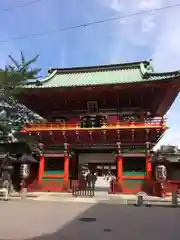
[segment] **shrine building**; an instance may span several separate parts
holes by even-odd
[[[53,69],[50,69],[47,77],[39,81],[26,85],[18,97],[20,102],[47,120],[46,122],[33,123],[26,126],[21,130],[21,133],[44,144],[43,154],[40,158],[39,169],[34,180],[28,188],[32,190],[53,191],[68,191],[71,187],[71,182],[78,179],[80,172],[86,169],[90,169],[96,172],[97,176],[97,187],[101,188],[107,186],[103,179],[104,174],[110,172],[115,174],[119,191],[123,193],[135,193],[141,191],[146,191],[153,181],[153,176],[151,164],[151,150],[156,145],[163,135],[167,128],[164,116],[174,101],[179,92],[180,82],[180,71],[158,73],[154,71],[151,61],[138,62],[108,65],[101,66]]]

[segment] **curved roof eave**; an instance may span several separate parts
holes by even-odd
[[[58,70],[54,70],[51,74],[47,75],[46,77],[41,80],[36,81],[32,82],[29,83],[22,87],[25,88],[31,88],[35,87],[40,86],[49,81],[56,75],[57,71]],[[38,81],[38,85],[37,83]]]
[[[180,71],[172,71],[170,72],[155,72],[147,73],[144,75],[144,79],[149,81],[158,80],[166,80],[168,79],[180,77]]]
[[[144,83],[159,81],[168,80],[176,78],[176,79],[180,77],[180,71],[162,72],[154,72],[151,66],[149,61],[144,62],[140,62],[123,64],[107,65],[105,66],[89,67],[65,69],[52,69],[52,72],[46,77],[42,80],[27,84],[27,85],[22,87],[28,89],[37,88],[41,89],[52,88],[64,88],[81,87],[85,87],[107,85],[123,84]],[[107,76],[102,75],[102,74],[106,73]],[[89,68],[92,71],[88,71]],[[99,76],[100,73],[102,76]]]

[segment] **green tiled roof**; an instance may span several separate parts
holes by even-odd
[[[133,83],[159,80],[172,78],[180,76],[179,71],[167,73],[154,73],[151,62],[145,61],[143,62],[137,62],[135,63],[110,65],[93,67],[76,68],[60,69],[53,69],[49,71],[51,73],[45,78],[38,82],[29,84],[24,87],[27,88],[50,88],[67,87],[90,86],[104,85],[117,84]]]
[[[159,73],[153,73],[149,74],[147,79],[149,80],[147,81],[162,80],[169,79],[173,78],[177,78],[180,77],[180,73],[179,71],[175,71],[175,72]]]

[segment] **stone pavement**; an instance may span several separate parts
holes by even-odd
[[[128,194],[121,194],[113,195],[109,194],[106,192],[95,192],[95,196],[93,198],[87,197],[73,197],[71,193],[67,193],[44,192],[34,192],[32,193],[28,193],[27,195],[27,199],[30,199],[36,201],[43,201],[58,202],[62,202],[83,203],[98,203],[100,202],[114,204],[132,204],[136,202],[136,195]],[[144,196],[144,200],[146,203],[171,205],[171,197],[162,198],[158,197],[148,196]],[[11,199],[21,199],[20,194],[16,193],[17,194],[12,195]],[[179,199],[179,203],[180,205],[180,201]]]
[[[180,240],[180,229],[179,224],[180,208],[175,209],[155,207],[149,208],[143,207],[139,208],[131,206],[115,204],[111,205],[100,203],[95,204],[50,202],[36,201],[26,200],[28,201],[18,201],[0,202],[1,213],[0,236],[0,240],[82,240],[102,239],[105,240],[113,239],[130,240],[171,240],[169,239]]]

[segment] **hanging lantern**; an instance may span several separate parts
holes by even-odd
[[[133,142],[135,138],[135,129],[131,129],[132,139]]]
[[[30,175],[30,165],[28,164],[21,164],[20,169],[20,175],[22,179],[27,179]]]
[[[66,131],[63,131],[62,134],[64,138],[64,141],[67,142],[67,136]]]
[[[146,114],[149,118],[151,116],[151,112],[149,111],[148,110]]]
[[[160,129],[156,129],[157,137],[159,137],[160,133]]]
[[[119,145],[120,140],[120,130],[117,130],[117,137],[118,143],[116,144],[119,144],[118,146],[120,146],[120,144]]]
[[[40,150],[43,150],[44,148],[44,144],[40,142],[39,143],[38,141],[37,146]]]
[[[150,131],[150,129],[146,129],[146,134],[149,135]]]
[[[90,131],[88,132],[90,139],[91,142],[93,139],[92,132]]]
[[[69,151],[69,145],[66,141],[64,144],[64,149],[68,151]]]
[[[166,180],[167,178],[167,168],[163,165],[157,165],[155,171],[155,177],[157,181],[162,182]]]
[[[146,129],[145,132],[146,130],[146,140],[148,143],[149,137],[150,129]]]
[[[119,157],[121,154],[121,143],[119,142],[117,142],[117,153]]]
[[[79,135],[79,131],[76,131],[76,139],[79,140],[80,136]]]
[[[68,151],[65,150],[64,152],[64,156],[67,157],[69,157]]]
[[[150,142],[146,142],[145,145],[146,143],[146,149],[150,149]]]

